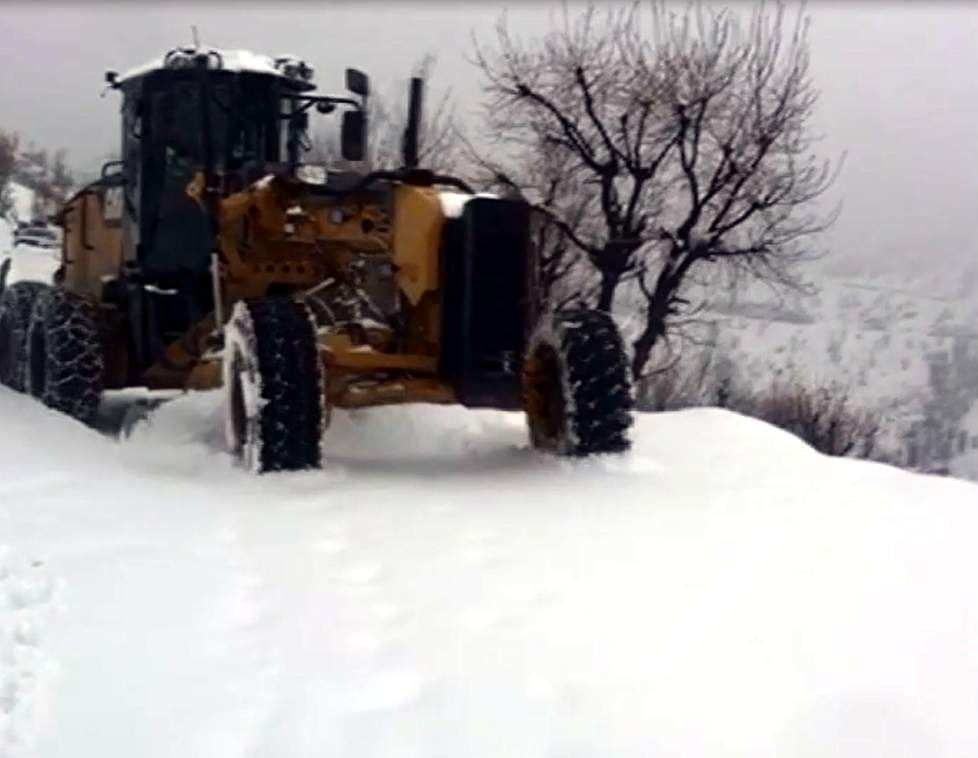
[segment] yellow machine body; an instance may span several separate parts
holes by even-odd
[[[454,391],[436,378],[439,335],[439,256],[444,214],[435,188],[402,185],[392,188],[392,209],[350,198],[334,201],[311,195],[302,185],[270,176],[220,200],[216,266],[221,316],[225,321],[238,300],[261,297],[278,288],[294,292],[296,298],[333,278],[340,278],[353,256],[366,253],[388,256],[393,266],[406,326],[395,345],[391,331],[378,323],[375,328],[320,328],[320,350],[328,379],[327,392],[330,405],[352,407],[411,401],[454,402]],[[121,265],[122,245],[120,229],[105,220],[103,196],[93,192],[80,194],[67,205],[64,283],[75,291],[99,297],[104,280],[113,276]],[[142,383],[151,388],[211,389],[221,385],[220,354],[214,350],[215,318],[211,313],[167,347],[160,360],[143,373]],[[202,204],[203,177],[199,173],[187,187],[187,194]],[[110,386],[125,385],[125,360],[113,361],[116,376],[108,378]]]

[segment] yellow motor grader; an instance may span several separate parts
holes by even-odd
[[[341,112],[340,141],[345,166],[365,159],[368,76],[347,68],[345,96],[318,94],[305,62],[235,51],[178,47],[145,67],[105,78],[121,95],[121,160],[104,165],[101,177],[74,194],[60,214],[64,233],[61,265],[50,284],[0,281],[0,381],[84,422],[93,419],[105,388],[224,389],[228,446],[252,472],[319,467],[331,409],[415,402],[526,410],[532,446],[565,456],[625,450],[632,398],[623,343],[609,315],[590,309],[538,314],[531,298],[535,257],[530,248],[531,207],[524,201],[476,194],[460,179],[436,174],[417,166],[422,81],[412,78],[401,169],[368,172],[330,171],[312,178],[303,162],[311,113]]]

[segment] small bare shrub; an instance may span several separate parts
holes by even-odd
[[[877,413],[856,408],[846,387],[836,384],[817,386],[808,386],[798,383],[775,380],[766,389],[746,396],[734,397],[730,408],[768,422],[799,437],[820,452],[829,455],[874,458],[881,422]]]
[[[887,460],[888,456],[877,446],[881,436],[881,419],[878,413],[857,407],[848,388],[836,382],[824,385],[807,383],[797,378],[777,378],[759,389],[747,388],[745,381],[725,372],[719,379],[711,370],[712,362],[704,361],[681,369],[677,364],[651,376],[643,383],[639,406],[642,410],[659,411],[708,406],[722,407],[772,424],[799,437],[820,452],[828,455]]]

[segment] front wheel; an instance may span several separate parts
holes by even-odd
[[[325,398],[324,373],[312,320],[304,304],[283,298],[263,298],[236,303],[226,327],[223,375],[226,404],[226,436],[230,451],[253,473],[319,468],[322,464],[322,438],[328,419]]]
[[[529,340],[522,376],[523,400],[533,447],[560,455],[571,456],[621,452],[629,448],[628,430],[632,423],[632,395],[627,356],[621,336],[609,315],[601,311],[575,310],[545,315]]]

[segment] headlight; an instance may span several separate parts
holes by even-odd
[[[193,64],[193,58],[191,54],[186,51],[177,49],[168,53],[165,59],[165,67],[172,69],[181,69],[190,68]]]
[[[280,57],[275,60],[275,67],[284,77],[306,81],[310,81],[314,73],[313,69],[300,59],[292,57]]]

